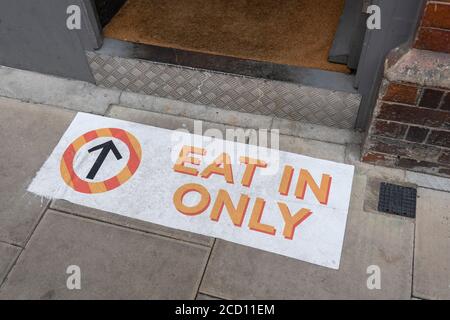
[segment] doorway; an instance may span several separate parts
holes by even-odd
[[[184,0],[84,0],[95,3],[105,42],[100,49],[88,53],[88,60],[98,85],[234,110],[267,115],[337,127],[365,129],[376,99],[385,57],[391,49],[412,39],[423,4],[423,0],[289,0],[281,2],[273,0]],[[366,29],[366,7],[374,4],[382,9],[382,27],[379,31]]]
[[[345,65],[329,62],[328,57],[344,6],[345,0],[286,0],[281,3],[277,0],[214,0],[210,1],[198,0],[128,0],[104,28],[105,37],[137,43],[238,58],[266,62],[345,73],[350,73],[350,69]]]

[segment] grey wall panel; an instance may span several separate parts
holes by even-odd
[[[0,65],[2,65],[44,73],[86,81],[94,82],[79,35],[76,31],[66,29],[67,7],[71,4],[80,4],[79,0],[0,0]]]

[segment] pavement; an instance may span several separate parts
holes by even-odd
[[[312,125],[264,116],[246,114],[133,93],[102,88],[89,84],[0,66],[0,299],[413,299],[450,299],[450,179],[407,171],[359,163],[361,134],[353,131]],[[66,201],[43,199],[27,192],[26,188],[51,152],[78,110],[170,129],[193,128],[194,120],[203,120],[203,129],[250,128],[278,128],[280,132],[280,150],[355,165],[355,173],[340,269],[334,270],[275,254],[213,238],[173,229],[73,204]],[[417,188],[417,210],[415,219],[377,212],[378,185],[383,181]],[[78,265],[81,271],[81,290],[69,290],[67,267]],[[374,266],[379,272],[379,288],[368,285]]]

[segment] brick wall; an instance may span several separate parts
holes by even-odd
[[[401,83],[384,80],[377,105],[375,115],[371,125],[363,156],[363,161],[384,165],[401,167],[409,169],[450,176],[450,91],[433,88],[422,87],[412,83]]]
[[[439,1],[427,1],[421,22],[419,27],[414,45],[415,48],[450,53],[450,0],[443,0]]]
[[[440,80],[447,77],[450,66],[450,13],[450,0],[445,1],[427,1],[420,25],[413,46],[416,53],[427,49],[428,60],[410,62],[410,68],[402,66],[402,71],[388,71],[391,62],[388,57],[386,64],[385,77],[380,88],[379,96],[367,135],[362,154],[362,160],[370,163],[403,168],[446,176],[450,176],[450,88],[447,84],[449,79]],[[435,65],[429,62],[433,60],[433,54],[439,57],[440,63]],[[411,73],[426,76],[417,78],[411,77]],[[401,81],[407,77],[407,82]]]

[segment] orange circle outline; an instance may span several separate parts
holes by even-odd
[[[112,190],[118,187],[131,178],[136,171],[140,164],[142,156],[142,152],[140,144],[134,135],[122,129],[114,128],[103,128],[90,131],[82,135],[73,141],[67,148],[63,154],[60,164],[60,172],[62,177],[66,184],[76,191],[87,194],[100,193]],[[110,137],[117,138],[127,145],[130,153],[130,157],[125,167],[115,176],[106,180],[98,182],[90,182],[82,179],[74,172],[73,163],[76,153],[87,143],[99,137]]]

